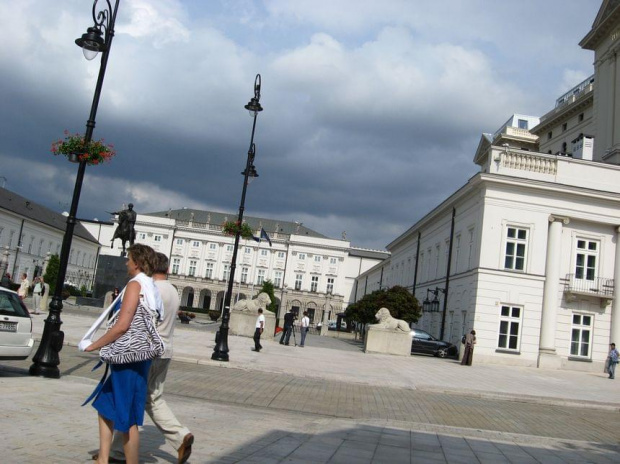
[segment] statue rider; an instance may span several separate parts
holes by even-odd
[[[134,244],[136,234],[134,228],[137,216],[136,212],[132,210],[134,204],[130,203],[127,209],[117,212],[110,213],[114,215],[118,215],[118,225],[113,235],[111,247],[113,248],[114,240],[118,238],[121,239],[123,249],[122,256],[125,256],[126,252],[126,242],[129,242],[130,246]]]

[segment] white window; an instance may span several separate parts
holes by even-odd
[[[180,238],[177,238],[176,241],[176,245],[183,245],[184,243],[184,239]]]
[[[189,263],[188,275],[191,276],[195,276],[196,272],[197,261],[195,260],[190,260]]]
[[[230,265],[228,264],[224,264],[223,269],[223,277],[222,275],[223,280],[227,281],[229,279],[230,273]]]
[[[245,254],[250,254],[252,253],[252,249],[248,247],[245,247],[244,250]]]
[[[180,262],[180,258],[173,258],[172,265],[172,274],[178,274],[179,272]]]
[[[320,263],[321,261],[321,256],[317,255],[315,255],[314,258],[314,262]]]
[[[260,255],[264,257],[268,256],[268,250],[263,249],[263,251],[262,249]]]
[[[278,288],[281,287],[282,283],[282,271],[276,271],[274,274],[274,286]]]
[[[209,249],[212,250],[216,250],[217,248],[217,244],[213,243],[210,243],[209,245]]]
[[[306,254],[304,253],[299,253],[298,258],[300,260],[305,260],[306,258]]]
[[[284,259],[285,257],[285,252],[279,251],[277,255],[278,258],[280,259]]]
[[[265,270],[263,269],[259,269],[258,272],[256,284],[258,285],[262,285],[265,279]]]
[[[316,292],[318,288],[318,284],[319,278],[318,276],[311,276],[311,290],[312,292]]]
[[[453,264],[454,268],[453,272],[458,273],[458,266],[460,254],[461,239],[461,235],[457,235],[455,238],[455,247],[454,262]]]
[[[570,356],[587,357],[591,356],[590,355],[592,321],[593,317],[589,315],[573,314],[572,324]]]
[[[330,264],[333,265],[337,264],[337,258],[334,257],[330,257]]]
[[[504,266],[505,269],[514,270],[519,270],[521,271],[525,269],[525,263],[527,239],[527,229],[512,227],[507,227],[506,231],[506,242]]]
[[[243,267],[242,269],[241,276],[241,283],[245,283],[247,282],[248,274],[248,269],[247,267]]]
[[[193,241],[192,243],[192,247],[197,248],[201,247],[200,246],[200,241]]]
[[[334,289],[334,278],[328,278],[327,280],[327,284],[326,291],[328,294],[332,294]]]
[[[206,264],[205,278],[209,279],[213,279],[214,264],[215,263],[209,262]]]
[[[40,239],[39,245],[38,248],[38,253],[36,253],[40,256],[42,256],[42,251],[44,240],[45,239]],[[0,234],[1,236],[2,229],[0,229]]]
[[[519,348],[521,319],[521,308],[502,305],[500,312],[499,334],[498,341],[498,348],[517,351]]]
[[[154,241],[157,242],[161,242],[162,240],[162,236],[160,235],[155,235],[154,237]]]
[[[577,248],[575,270],[575,279],[583,279],[592,281],[595,280],[596,274],[596,266],[599,246],[597,241],[579,239],[577,242]]]
[[[234,245],[227,245],[226,247],[226,251],[228,252],[232,252],[234,247],[232,246]]]
[[[32,253],[32,249],[35,238],[34,236],[31,236],[31,239],[28,248],[28,253],[30,254]]]
[[[301,274],[296,274],[295,279],[295,290],[301,290],[302,286],[303,279],[303,275]]]

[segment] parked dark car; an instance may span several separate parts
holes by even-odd
[[[442,358],[449,357],[458,358],[458,348],[454,345],[448,342],[442,341],[437,339],[425,331],[418,329],[411,329],[412,341],[411,353],[431,354]]]

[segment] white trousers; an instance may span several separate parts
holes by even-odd
[[[38,313],[40,310],[41,298],[42,298],[40,294],[33,293],[33,309],[35,313]]]
[[[163,397],[164,390],[164,386],[171,359],[166,359],[156,358],[152,362],[149,372],[147,400],[146,401],[145,410],[153,422],[164,436],[177,451],[180,448],[183,442],[184,437],[191,431],[185,427],[182,426],[168,406]],[[123,457],[122,433],[115,432],[111,451],[111,455],[115,457]]]

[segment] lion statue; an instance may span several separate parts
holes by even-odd
[[[410,332],[410,328],[408,323],[406,321],[392,317],[388,309],[384,307],[384,308],[379,309],[375,316],[379,323],[371,325],[373,327],[391,330],[398,331]]]
[[[267,305],[271,304],[271,299],[268,294],[263,292],[259,294],[256,298],[251,300],[247,299],[240,300],[235,303],[232,310],[237,310],[245,312],[256,312],[259,308],[263,308],[263,310],[266,310]]]

